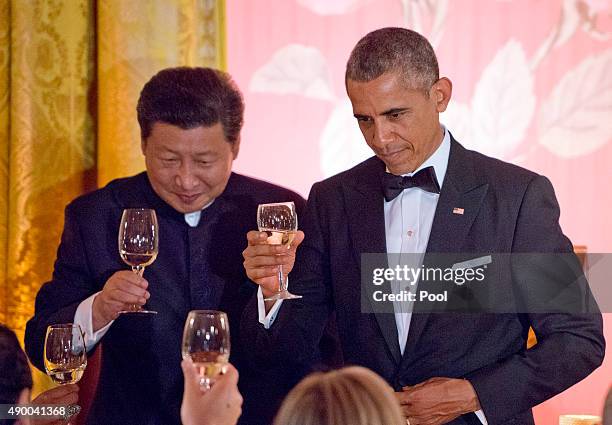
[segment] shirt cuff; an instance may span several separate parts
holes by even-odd
[[[74,319],[74,323],[79,325],[85,336],[85,345],[88,352],[95,346],[106,333],[114,321],[115,320],[110,321],[107,325],[95,332],[93,331],[92,316],[94,298],[101,292],[97,292],[80,303],[75,313]]]
[[[482,409],[474,412],[483,425],[488,425],[487,419],[486,418]]]
[[[284,300],[277,300],[270,310],[268,314],[266,315],[265,303],[261,287],[259,287],[257,293],[259,322],[263,325],[265,329],[269,329],[273,323],[276,318],[278,312],[283,301]]]

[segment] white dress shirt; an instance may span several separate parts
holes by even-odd
[[[388,255],[389,267],[395,268],[399,256],[402,263],[414,268],[418,268],[423,255],[426,251],[437,203],[439,198],[439,194],[429,192],[417,187],[403,190],[401,194],[389,202],[384,201],[384,210],[387,253],[400,255]],[[430,166],[434,168],[438,183],[441,189],[446,172],[450,151],[450,137],[445,128],[443,141],[433,154],[427,159],[412,173],[403,174],[408,177],[423,169]],[[400,349],[403,356],[408,335],[412,313],[404,310],[413,303],[395,302],[394,307]],[[418,285],[409,285],[407,281],[392,282],[393,293],[403,290],[415,291]],[[400,254],[413,254],[404,257]]]

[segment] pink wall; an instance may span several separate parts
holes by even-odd
[[[345,62],[355,42],[368,31],[385,26],[406,26],[420,31],[430,39],[438,54],[442,74],[454,82],[453,102],[441,119],[463,145],[547,175],[555,186],[562,211],[561,224],[566,234],[577,244],[587,245],[590,252],[612,252],[612,233],[609,209],[612,205],[612,167],[612,2],[608,0],[233,0],[227,2],[228,52],[229,70],[245,93],[247,109],[241,151],[236,170],[282,184],[307,195],[312,183],[354,165],[370,155],[352,117],[343,82]],[[610,348],[605,365],[586,380],[536,409],[537,424],[556,424],[559,413],[599,413],[612,376]],[[606,336],[612,341],[612,314],[606,316]]]

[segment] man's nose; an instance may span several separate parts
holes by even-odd
[[[392,141],[393,137],[392,132],[388,125],[383,122],[375,122],[373,131],[372,140],[372,144],[378,148],[382,148]]]
[[[187,163],[183,163],[180,167],[176,176],[176,183],[180,188],[184,190],[189,191],[196,187],[198,183],[198,180],[191,165]]]

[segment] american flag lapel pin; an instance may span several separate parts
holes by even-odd
[[[455,207],[452,211],[453,214],[463,215],[464,213],[464,209],[462,208]]]

